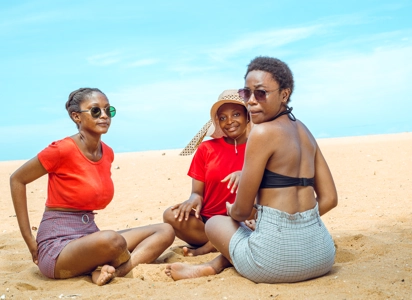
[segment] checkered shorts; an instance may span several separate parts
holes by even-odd
[[[89,234],[99,231],[99,230],[94,221],[94,213],[89,211],[76,212],[58,211],[45,211],[37,233],[38,253],[39,268],[42,274],[50,278],[55,278],[54,273],[56,262],[59,255],[63,249],[69,242]]]
[[[255,232],[248,228],[241,226],[232,237],[229,246],[230,255],[235,268],[241,275],[257,283],[297,282],[321,276],[330,271],[334,263],[335,251],[334,243],[329,233],[320,218],[317,204],[313,209],[292,215],[266,206],[257,205],[258,213]]]

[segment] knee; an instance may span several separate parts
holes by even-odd
[[[176,221],[173,211],[170,206],[169,208],[166,209],[163,214],[163,220],[164,222],[169,224],[173,226],[173,225]]]
[[[117,231],[109,230],[104,230],[106,231],[101,231],[101,241],[103,245],[102,245],[106,250],[106,251],[111,253],[114,255],[120,254],[127,250],[127,243],[123,236],[116,232]]]
[[[224,218],[226,217],[222,216],[216,215],[218,216],[214,216],[209,219],[208,220],[205,225],[205,232],[208,237],[216,233],[221,231],[222,225],[221,221],[222,217]]]
[[[162,236],[162,241],[163,239],[165,243],[169,245],[172,244],[175,238],[175,233],[174,229],[170,224],[164,223],[163,224],[159,224],[159,230]]]

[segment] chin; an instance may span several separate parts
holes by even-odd
[[[229,138],[234,139],[238,138],[240,134],[237,132],[229,132],[231,133],[225,132],[225,135]]]
[[[253,117],[252,115],[251,119],[253,124],[259,124],[265,122],[264,120],[258,117]]]

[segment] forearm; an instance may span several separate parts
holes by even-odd
[[[17,182],[12,179],[10,181],[11,190],[11,194],[14,207],[18,223],[21,233],[25,241],[31,238],[32,236],[28,214],[27,202],[26,189],[26,185],[22,183]]]
[[[249,210],[249,208],[242,208],[237,205],[236,206],[236,202],[229,208],[228,212],[227,212],[230,217],[236,221],[240,222],[251,219],[251,217],[254,218],[254,210],[252,205]]]
[[[320,216],[321,216],[328,212],[337,206],[338,202],[337,196],[332,198],[327,199],[318,197],[317,199],[319,212]]]

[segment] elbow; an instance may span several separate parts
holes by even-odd
[[[334,208],[338,205],[338,197],[335,193],[335,195],[328,197],[326,197],[318,198],[317,201],[319,205],[319,212],[321,216],[328,212]]]
[[[330,198],[328,202],[330,207],[330,209],[331,209],[335,208],[338,204],[338,195],[336,193],[331,197]]]
[[[250,212],[248,213],[243,212],[239,210],[233,209],[233,206],[230,213],[230,217],[236,221],[241,222],[247,220],[250,215]]]
[[[336,194],[334,195],[327,199],[328,200],[324,202],[326,202],[328,207],[328,211],[332,210],[334,208],[338,205],[338,195]]]
[[[14,173],[10,176],[9,181],[10,187],[14,187],[13,186],[15,182],[15,173]]]

